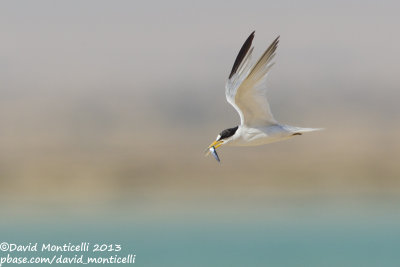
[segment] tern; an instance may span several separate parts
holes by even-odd
[[[286,125],[278,123],[274,118],[271,112],[267,98],[266,91],[266,81],[267,75],[274,64],[273,60],[279,41],[279,36],[275,39],[256,63],[252,65],[251,60],[253,49],[252,44],[255,34],[254,30],[243,44],[237,56],[225,86],[225,91],[227,102],[233,106],[240,116],[240,125],[230,128],[224,130],[219,134],[214,142],[208,146],[206,156],[211,152],[218,162],[220,161],[215,149],[223,145],[240,146],[256,146],[284,140],[312,131],[321,130],[321,128],[304,128]]]

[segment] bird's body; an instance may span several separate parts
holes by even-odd
[[[251,58],[253,49],[252,44],[254,36],[254,31],[247,39],[240,50],[238,55],[235,61],[225,87],[226,100],[234,107],[240,116],[241,124],[238,126],[224,130],[218,135],[216,140],[208,148],[217,156],[215,149],[224,144],[235,146],[256,146],[288,139],[306,132],[314,131],[320,129],[310,128],[303,128],[281,124],[276,121],[271,113],[266,94],[266,78],[269,71],[274,64],[272,61],[279,41],[279,37],[275,39],[261,57],[255,64],[251,64]]]
[[[300,128],[287,125],[275,124],[273,125],[263,126],[249,127],[245,125],[238,127],[237,132],[232,138],[226,145],[235,146],[255,146],[267,144],[288,139],[295,136],[300,135],[305,132],[312,131],[316,129],[310,128]]]

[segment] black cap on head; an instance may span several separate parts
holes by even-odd
[[[220,138],[219,136],[218,141],[221,140],[228,138],[234,135],[238,128],[238,126],[231,128],[230,128],[223,130],[220,134]]]

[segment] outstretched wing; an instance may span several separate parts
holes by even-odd
[[[235,98],[238,89],[240,85],[249,73],[251,67],[250,63],[253,49],[252,44],[254,37],[255,31],[253,31],[242,46],[237,56],[228,79],[226,83],[225,90],[226,98],[228,102],[232,105],[239,114],[241,120],[241,124],[243,124],[244,116],[240,108],[236,105]]]
[[[250,60],[253,49],[251,46],[252,41],[254,37],[254,31],[248,38],[242,47],[235,61],[232,71],[226,84],[226,96],[227,100],[238,112],[240,116],[242,125],[253,126],[258,126],[275,124],[276,120],[274,119],[270,109],[266,94],[266,85],[265,87],[267,73],[273,65],[272,60],[274,58],[276,49],[279,41],[279,37],[276,38],[253,67],[251,67]]]

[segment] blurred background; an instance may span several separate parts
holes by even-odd
[[[44,240],[61,243],[76,241],[118,242],[137,254],[136,264],[140,266],[398,266],[400,239],[400,141],[400,119],[399,30],[399,1],[210,1],[89,1],[2,1],[0,5],[0,191],[0,238],[7,241],[38,242]],[[219,165],[212,157],[204,158],[203,151],[221,130],[238,125],[239,118],[234,109],[225,101],[224,84],[241,44],[256,29],[255,56],[260,56],[277,35],[281,36],[275,65],[269,76],[269,99],[273,113],[278,121],[292,125],[326,129],[272,145],[245,148],[225,147],[218,151],[222,161]]]

